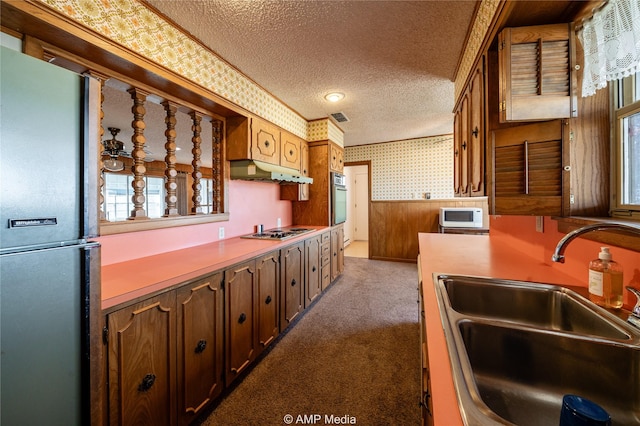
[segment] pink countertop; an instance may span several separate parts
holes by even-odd
[[[284,241],[277,241],[254,239],[246,239],[238,237],[166,253],[113,264],[101,267],[101,287],[102,309],[106,310],[141,297],[164,290],[181,283],[214,272],[243,261],[301,241],[329,230],[331,228],[319,226],[302,226],[315,230]]]
[[[463,424],[459,409],[451,371],[451,367],[432,277],[434,273],[457,274],[481,276],[558,284],[570,286],[581,286],[583,283],[551,266],[551,261],[544,263],[512,248],[501,239],[482,235],[460,235],[425,233],[419,235],[419,245],[420,257],[419,266],[423,283],[423,292],[426,322],[434,420],[436,425],[450,426]]]

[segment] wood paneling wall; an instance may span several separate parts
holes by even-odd
[[[458,200],[423,200],[391,201],[370,201],[369,230],[369,250],[371,259],[411,262],[416,262],[419,251],[418,244],[418,232],[438,232],[439,207],[479,207],[484,209],[483,225],[488,228],[489,224],[488,209],[488,202],[486,197],[478,197]]]

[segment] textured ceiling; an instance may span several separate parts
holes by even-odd
[[[241,0],[146,0],[150,5],[190,33],[222,58],[308,120],[324,118],[335,112],[343,112],[351,121],[338,124],[345,133],[345,145],[350,146],[451,133],[453,128],[454,74],[473,15],[476,1],[391,1]],[[322,98],[330,91],[342,91],[346,96],[342,102],[331,104]]]

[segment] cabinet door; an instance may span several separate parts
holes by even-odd
[[[303,311],[304,301],[304,277],[303,273],[304,269],[304,242],[303,242],[282,249],[281,262],[282,279],[281,282],[281,329],[288,327],[295,318]]]
[[[432,396],[430,379],[429,362],[427,342],[424,304],[423,295],[423,285],[422,280],[419,280],[419,287],[420,319],[419,318],[420,328],[421,365],[422,374],[421,375],[421,394],[420,401],[422,416],[422,426],[434,426]]]
[[[295,185],[280,185],[280,197],[282,200],[303,201],[308,201],[310,196],[310,184],[299,184]],[[300,140],[300,172],[302,176],[309,177],[309,150],[307,142]]]
[[[454,195],[461,195],[461,170],[462,166],[461,157],[461,153],[460,153],[462,144],[461,125],[462,117],[461,112],[460,107],[456,112],[454,116],[454,177],[453,181],[454,185]]]
[[[460,134],[459,159],[460,178],[459,189],[459,195],[468,195],[469,189],[468,185],[469,185],[469,136],[469,94],[468,92],[463,96],[460,108]]]
[[[513,121],[546,120],[578,116],[575,97],[576,77],[572,70],[575,63],[574,32],[570,24],[555,24],[514,28],[505,28],[499,35],[499,67],[500,75],[499,84],[500,104],[500,122]]]
[[[567,157],[568,125],[565,120],[556,120],[497,130],[492,133],[492,144],[494,152],[493,182],[494,186],[492,191],[491,214],[498,214],[559,216],[568,214],[568,191],[569,171],[564,169]]]
[[[320,235],[306,240],[305,243],[305,307],[306,309],[322,291],[321,280],[321,242]]]
[[[141,424],[176,425],[175,374],[175,292],[169,292],[112,313],[107,318],[109,334],[108,372],[110,400],[110,425],[137,425]]]
[[[332,282],[343,272],[344,268],[344,236],[343,229],[342,225],[334,227],[331,231],[331,249],[332,253],[331,264],[331,280]]]
[[[261,120],[253,118],[252,123],[251,156],[253,160],[263,161],[271,164],[278,165],[280,164],[281,149],[281,136],[279,128]]]
[[[228,385],[236,379],[255,358],[257,354],[257,323],[255,295],[257,294],[256,287],[255,261],[252,260],[233,267],[225,271],[226,338],[226,352],[227,356],[226,363],[226,384]]]
[[[475,70],[472,76],[469,87],[469,126],[468,143],[469,147],[468,162],[468,166],[469,192],[471,196],[485,196],[485,169],[484,154],[485,150],[484,129],[484,65],[482,60]]]
[[[344,154],[343,153],[343,149],[337,145],[331,143],[330,146],[331,147],[330,152],[330,170],[339,173],[343,173],[344,169],[343,158]]]
[[[330,285],[331,281],[331,232],[326,232],[321,235],[321,290],[323,291]]]
[[[223,367],[223,343],[224,299],[221,287],[222,273],[218,273],[180,288],[177,292],[178,335],[178,403],[180,424],[188,424],[221,392],[224,386],[222,379]]]
[[[301,142],[299,138],[287,132],[282,132],[281,137],[281,151],[280,166],[292,168],[300,171],[301,163],[301,157],[300,152],[301,146]]]
[[[309,177],[309,150],[308,145],[306,141],[302,141],[301,144],[300,154],[301,160],[301,165],[300,170],[303,177]],[[309,184],[298,184],[299,194],[298,201],[305,201],[309,200],[309,195],[310,191]]]
[[[261,351],[274,341],[279,333],[279,322],[280,318],[279,303],[280,273],[279,250],[257,258],[256,263],[258,316],[258,334],[259,344],[258,349]]]

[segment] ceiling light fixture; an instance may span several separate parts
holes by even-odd
[[[330,102],[337,102],[341,100],[345,97],[344,93],[337,92],[333,92],[326,95],[325,94],[325,99],[329,101]]]
[[[121,130],[118,128],[109,127],[108,129],[112,135],[113,138],[109,140],[105,140],[102,142],[105,149],[102,154],[111,156],[111,157],[103,162],[104,168],[105,170],[114,172],[124,170],[124,163],[120,160],[118,160],[118,157],[123,150],[124,146],[123,142],[117,140],[116,136]]]

